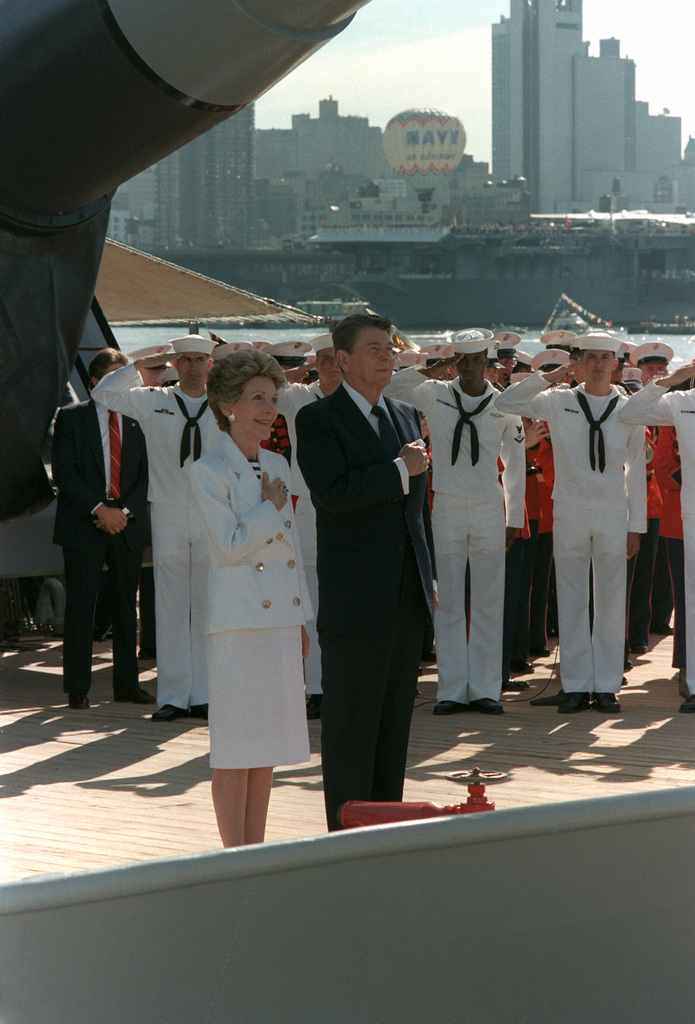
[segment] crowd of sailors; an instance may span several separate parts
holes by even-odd
[[[522,350],[519,334],[471,328],[411,349],[385,319],[357,317],[357,338],[391,337],[393,344],[365,356],[384,375],[364,413],[384,447],[383,462],[395,462],[406,506],[414,479],[427,472],[426,529],[431,550],[436,601],[425,628],[421,659],[438,663],[437,717],[464,712],[503,715],[502,692],[527,689],[534,658],[550,655],[549,637],[559,636],[561,690],[530,703],[557,706],[559,713],[621,713],[618,695],[632,654],[647,653],[650,634],[673,635],[673,666],[678,670],[682,713],[695,711],[695,508],[687,489],[695,486],[695,364],[669,372],[672,349],[659,342],[635,346],[603,330],[548,332],[533,358]],[[157,657],[157,722],[210,717],[217,790],[212,791],[224,844],[262,840],[265,817],[247,811],[246,833],[226,808],[238,805],[237,768],[267,772],[244,780],[252,810],[255,785],[266,808],[273,768],[309,754],[295,721],[289,745],[241,762],[214,753],[248,739],[235,733],[233,688],[219,683],[229,656],[229,674],[278,676],[259,662],[248,637],[270,625],[297,631],[300,625],[307,718],[324,717],[322,678],[337,628],[321,626],[321,596],[328,603],[327,570],[318,570],[316,509],[329,506],[317,464],[297,433],[297,417],[311,438],[312,416],[300,412],[343,389],[360,405],[344,371],[363,372],[350,347],[335,332],[305,341],[233,343],[193,334],[126,356],[111,348],[98,353],[90,365],[91,400],[60,410],[55,427],[52,468],[59,495],[55,539],[64,548],[66,589],[63,679],[70,708],[88,709],[94,612],[104,564],[109,568],[114,655],[114,699],[147,705],[156,701],[138,683],[136,602],[144,551],[151,542],[154,579],[140,593],[140,624],[154,620],[155,635],[140,641],[140,655]],[[243,720],[272,717],[273,694],[251,685],[239,696]],[[403,401],[417,410],[421,439],[404,438],[397,410]],[[360,505],[341,522],[346,547],[362,527]],[[211,636],[234,635],[234,646],[211,653]],[[224,575],[231,564],[244,567],[246,577]],[[284,634],[272,665],[290,642]],[[219,694],[209,708],[209,687]]]

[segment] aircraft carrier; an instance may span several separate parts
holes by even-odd
[[[322,299],[358,300],[409,328],[444,329],[472,323],[535,326],[545,322],[563,292],[607,321],[619,324],[653,320],[664,322],[695,318],[695,220],[685,216],[660,219],[646,215],[617,221],[574,219],[567,224],[533,221],[523,226],[494,228],[415,226],[375,228],[354,226],[321,228],[307,243],[279,250],[257,250],[240,253],[190,250],[167,254],[175,261],[217,279],[294,305]]]

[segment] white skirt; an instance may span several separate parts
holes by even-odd
[[[209,702],[210,764],[212,768],[245,768],[287,765],[306,762],[310,756],[305,704],[300,626],[230,631],[207,636],[207,658]]]

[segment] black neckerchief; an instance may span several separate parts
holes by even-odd
[[[186,420],[186,424],[183,431],[180,450],[180,466],[183,467],[186,459],[190,454],[191,448],[191,432],[194,431],[193,452],[193,461],[198,460],[201,456],[202,445],[200,428],[198,421],[208,407],[208,403],[207,399],[204,400],[196,416],[190,416],[185,404],[180,395],[174,392],[174,396]]]
[[[595,420],[591,412],[587,398],[581,391],[577,390],[576,395],[581,408],[590,426],[590,438],[589,449],[590,463],[592,471],[596,470],[595,439],[598,438],[598,469],[603,474],[605,467],[605,445],[601,425],[606,421],[617,405],[620,396],[616,395],[612,398],[604,412],[599,419]]]
[[[456,424],[453,437],[451,463],[453,467],[458,457],[463,426],[468,424],[471,435],[471,462],[474,467],[479,459],[479,442],[477,429],[471,418],[484,410],[494,396],[494,391],[487,395],[472,412],[466,413],[463,407],[461,398],[456,389],[451,388],[456,401],[459,413],[459,419]]]

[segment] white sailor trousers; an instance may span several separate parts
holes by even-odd
[[[499,700],[501,691],[502,637],[505,573],[505,525],[504,504],[501,496],[498,504],[477,502],[466,497],[437,492],[434,501],[432,522],[437,569],[439,606],[434,619],[438,675],[438,699],[462,703],[485,698]],[[470,565],[470,626],[467,630],[465,592],[466,564]]]
[[[618,692],[622,683],[626,624],[627,528],[627,511],[586,509],[555,502],[554,509],[553,542],[556,577],[562,686],[565,693]],[[593,630],[590,626],[589,607],[590,565],[593,571]]]
[[[180,708],[208,703],[205,634],[208,559],[201,528],[195,509],[153,502],[151,506],[156,625],[158,685],[157,695],[159,705],[170,704]]]
[[[686,676],[686,681],[691,695],[695,693],[695,517],[687,514],[682,514],[684,549],[685,606]]]
[[[315,511],[310,499],[299,496],[295,508],[295,520],[307,586],[315,616],[318,608],[318,578],[316,566],[317,554],[317,544]],[[309,638],[310,644],[308,657],[304,661],[304,672],[306,692],[310,694],[322,694],[321,679],[321,655],[316,628],[316,617],[305,623],[305,629]]]

